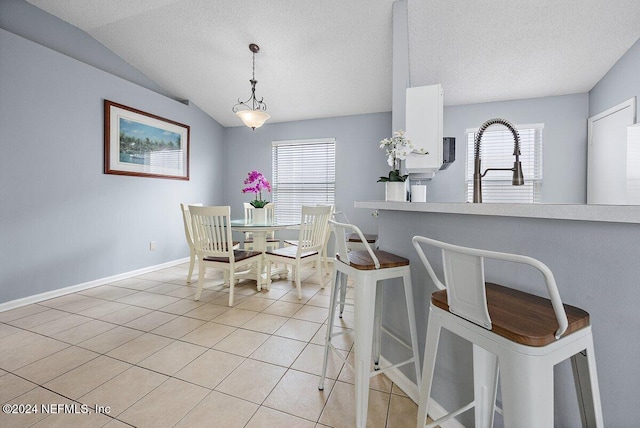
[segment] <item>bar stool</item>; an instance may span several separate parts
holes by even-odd
[[[367,242],[374,250],[378,250],[378,234],[373,234],[363,233],[364,241],[362,241],[360,236],[356,233],[348,233],[346,237],[348,250],[361,250],[366,251],[366,248],[363,242]],[[341,211],[336,211],[333,215],[335,221],[346,224],[351,224],[345,213]]]
[[[369,383],[371,377],[410,363],[414,363],[416,379],[420,379],[420,368],[409,260],[387,252],[371,249],[361,231],[356,226],[329,220],[335,235],[338,254],[334,263],[334,279],[331,295],[322,374],[319,385],[321,391],[324,387],[324,381],[326,374],[329,350],[333,350],[355,373],[356,417],[356,426],[364,428],[366,424],[369,394]],[[382,298],[381,281],[394,278],[402,278],[404,286],[410,332],[411,345],[407,345],[401,339],[384,329],[381,320]],[[355,370],[332,344],[332,339],[345,332],[333,333],[333,323],[338,303],[341,317],[345,305],[352,305],[345,302],[348,276],[353,279],[355,291],[354,313],[355,317],[354,339],[355,359]],[[412,357],[405,361],[382,369],[379,368],[380,348],[380,336],[382,331],[389,333],[391,337],[412,352]],[[357,234],[367,249],[363,250],[347,251],[346,230]],[[374,372],[370,371],[373,356]]]
[[[508,427],[554,427],[553,366],[569,358],[580,364],[575,358],[576,354],[586,351],[589,383],[581,383],[580,392],[585,403],[583,411],[589,406],[592,410],[584,418],[589,426],[603,427],[603,421],[591,328],[588,313],[576,307],[563,305],[551,270],[541,262],[530,257],[463,247],[415,235],[413,244],[435,285],[441,290],[432,294],[429,315],[417,423],[417,427],[425,427],[440,332],[444,328],[473,343],[474,401],[426,426],[431,428],[475,406],[475,425],[481,427],[491,427],[493,423],[498,377],[500,372],[504,425]],[[492,283],[484,283],[484,258],[526,264],[542,273],[550,300]],[[422,248],[423,243],[441,249],[445,284],[438,279]]]

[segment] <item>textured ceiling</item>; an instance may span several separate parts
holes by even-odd
[[[391,111],[392,0],[135,0],[27,0],[32,4],[85,31],[179,99],[189,99],[224,126],[240,126],[239,121],[231,111],[238,98],[249,98],[252,61],[248,43],[257,43],[262,49],[256,56],[257,95],[264,98],[273,122]],[[411,86],[443,83],[446,105],[463,104],[587,92],[640,37],[640,7],[637,0],[535,0],[531,1],[495,0],[408,0]]]
[[[416,86],[438,83],[443,83],[446,105],[453,105],[588,92],[640,37],[640,0],[543,0],[521,1],[506,0],[454,1],[410,1],[408,6],[410,37],[409,41],[411,85]]]

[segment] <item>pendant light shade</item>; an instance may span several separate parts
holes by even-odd
[[[255,93],[257,81],[255,78],[255,54],[259,52],[259,46],[255,44],[250,44],[249,48],[253,55],[253,70],[252,79],[250,80],[251,86],[251,95],[249,99],[245,101],[241,101],[238,98],[238,103],[233,106],[232,110],[242,121],[246,126],[253,129],[261,127],[271,116],[266,112],[266,102],[265,104],[262,97],[259,101],[256,97]]]
[[[253,129],[261,127],[270,117],[269,114],[261,110],[251,110],[247,109],[237,111],[236,114],[242,121],[246,126]]]

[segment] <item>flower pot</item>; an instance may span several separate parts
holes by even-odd
[[[395,201],[406,202],[406,187],[405,182],[396,181],[394,182],[390,181],[385,183],[386,187],[385,188],[385,201]]]
[[[264,224],[266,221],[266,209],[262,208],[255,208],[253,209],[253,213],[252,222],[255,224]]]

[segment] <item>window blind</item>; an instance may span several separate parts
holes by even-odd
[[[335,205],[335,138],[318,140],[274,141],[272,145],[272,187],[273,201],[275,205],[275,216],[278,221],[295,221],[300,219],[302,205]]]
[[[524,186],[515,186],[511,185],[512,171],[489,171],[482,179],[483,202],[490,203],[541,203],[543,178],[542,171],[542,138],[543,124],[535,124],[533,125],[517,125],[520,141],[521,161],[525,182]],[[481,172],[489,168],[512,168],[514,160],[513,151],[514,144],[513,135],[506,127],[495,125],[491,129],[484,132],[480,146]],[[478,129],[467,129],[467,157],[466,168],[467,202],[473,202],[474,143],[475,136]]]

